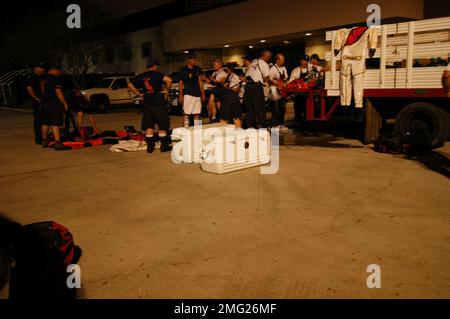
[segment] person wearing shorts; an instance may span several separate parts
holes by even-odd
[[[196,55],[193,53],[189,53],[186,66],[182,67],[180,71],[179,90],[179,101],[182,106],[183,104],[184,118],[184,126],[189,128],[190,117],[194,116],[194,125],[198,125],[201,124],[200,117],[202,106],[206,99],[203,85],[201,68],[196,65],[197,63]]]
[[[61,82],[59,78],[62,73],[61,68],[56,66],[54,66],[49,68],[48,72],[41,83],[42,93],[43,94],[42,99],[43,106],[42,111],[42,147],[47,148],[49,144],[48,135],[50,127],[51,128],[55,142],[54,149],[59,151],[62,150],[70,150],[71,146],[65,146],[61,141],[60,128],[64,123],[64,113],[69,109],[62,90]]]
[[[148,63],[148,70],[137,76],[134,82],[128,85],[131,91],[142,98],[143,102],[143,108],[142,129],[145,133],[148,153],[152,153],[155,149],[156,141],[154,134],[155,125],[158,125],[158,133],[161,143],[161,152],[172,151],[171,143],[171,139],[168,133],[170,126],[169,110],[167,104],[168,93],[173,82],[169,77],[158,71],[159,62],[151,58]]]
[[[222,96],[222,105],[219,111],[220,115],[220,122],[229,124],[232,120],[235,125],[237,129],[242,127],[241,121],[242,111],[240,100],[239,93],[241,89],[241,81],[238,75],[234,73],[234,69],[235,65],[231,63],[227,65],[227,78],[225,84],[225,89]]]

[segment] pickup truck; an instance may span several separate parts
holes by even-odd
[[[97,112],[106,112],[113,105],[124,105],[128,104],[130,105],[134,104],[134,95],[128,88],[128,83],[134,80],[134,77],[124,76],[118,77],[108,77],[104,78],[100,81],[92,88],[80,91],[85,97],[88,101],[94,103]]]

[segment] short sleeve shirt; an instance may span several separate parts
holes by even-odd
[[[164,80],[163,82],[164,77],[163,73],[157,71],[153,71],[148,71],[141,74],[137,76],[135,80],[133,81],[133,85],[144,93],[144,102],[150,105],[159,106],[164,104],[164,97],[161,92],[163,87]]]
[[[250,77],[254,82],[257,82],[264,83],[264,79],[270,75],[269,65],[263,60],[261,59],[256,59],[251,62],[246,72],[246,77]]]
[[[33,90],[36,96],[38,97],[42,97],[41,83],[39,83],[43,80],[43,76],[39,76],[34,73],[32,73],[28,75],[26,80],[26,84],[27,88],[29,85]]]
[[[180,73],[180,79],[183,83],[183,93],[184,95],[188,95],[196,97],[200,97],[201,96],[201,92],[199,82],[199,78],[202,73],[201,67],[195,66],[192,68],[187,67],[189,66],[185,66],[181,68]]]
[[[232,74],[228,76],[227,81],[229,88],[235,90],[239,87],[240,83],[240,79],[238,75],[234,73],[232,73]]]
[[[47,74],[49,75],[44,76],[43,80],[41,83],[41,87],[43,91],[42,97],[44,102],[54,101],[59,102],[59,100],[56,94],[56,89],[62,89],[62,84],[59,77],[53,75]]]
[[[284,66],[280,67],[275,64],[270,69],[270,79],[275,81],[282,80],[287,80],[288,78],[288,74],[287,70]]]
[[[228,75],[227,74],[223,69],[218,70],[220,71],[216,71],[212,74],[212,78],[216,81],[220,81],[227,78]]]

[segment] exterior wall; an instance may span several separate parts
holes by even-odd
[[[364,22],[369,15],[366,11],[368,5],[374,2],[373,0],[348,0],[344,2],[333,0],[322,0],[319,8],[305,0],[249,0],[244,2],[205,12],[163,22],[164,52],[174,52],[197,48],[221,47],[225,44],[241,43],[243,45],[249,45],[248,41],[254,41],[303,32],[338,26]],[[423,19],[423,0],[377,0],[376,4],[380,5],[382,18],[402,17],[414,19]]]
[[[316,36],[307,37],[306,39],[305,48],[305,54],[310,55],[314,54],[318,54],[321,59],[325,58],[326,51],[330,51],[330,43],[325,41],[325,35],[324,33]]]
[[[127,35],[128,41],[128,45],[130,45],[132,50],[132,60],[127,63],[128,71],[135,72],[139,73],[146,69],[147,65],[148,57],[142,57],[141,47],[143,43],[151,42],[151,56],[159,61],[163,66],[166,63],[164,55],[162,51],[162,27],[157,27],[155,28],[147,29],[131,33]]]
[[[232,48],[227,48],[223,50],[223,52],[222,61],[225,63],[232,62],[236,62],[239,64],[237,65],[242,65],[243,61],[242,62],[242,57],[247,54],[249,50],[248,49],[247,47],[236,47]]]

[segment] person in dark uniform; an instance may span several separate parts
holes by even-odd
[[[238,129],[242,127],[241,121],[242,111],[240,100],[239,93],[241,89],[241,81],[238,75],[234,72],[235,66],[233,63],[229,63],[226,70],[227,76],[225,83],[224,90],[222,94],[222,104],[220,110],[219,109],[220,121],[222,123],[228,123],[232,121]]]
[[[256,119],[259,127],[266,127],[265,100],[264,90],[263,86],[270,81],[269,75],[270,75],[269,67],[268,63],[272,57],[272,53],[265,49],[261,54],[260,58],[252,61],[248,67],[245,74],[246,79],[246,83],[244,95],[244,104],[246,113],[247,127],[250,128],[256,128]]]
[[[69,108],[64,96],[62,85],[60,79],[61,73],[62,75],[61,67],[57,66],[50,67],[41,84],[43,94],[42,99],[43,106],[42,113],[42,145],[45,149],[49,144],[48,137],[49,129],[51,127],[55,142],[54,149],[58,151],[63,150],[70,150],[71,146],[65,146],[61,141],[60,128],[64,123],[64,113],[68,111]]]
[[[86,99],[78,88],[75,88],[64,91],[65,98],[69,106],[69,111],[77,114],[77,116],[75,129],[79,132],[82,129],[83,123],[84,114],[88,114],[93,130],[94,134],[99,134],[100,130],[98,129],[94,115],[94,107],[91,102]],[[66,121],[66,127],[68,127],[70,123],[70,120],[67,116]]]
[[[42,144],[41,122],[42,100],[42,95],[40,82],[41,82],[45,73],[46,66],[42,63],[40,63],[33,66],[32,72],[28,75],[27,79],[26,88],[27,92],[31,99],[33,112],[33,118],[34,136],[35,142],[38,146]]]
[[[158,70],[159,62],[154,59],[150,59],[148,63],[148,70],[137,76],[134,82],[129,84],[129,89],[134,93],[143,99],[143,107],[142,130],[146,133],[147,152],[152,153],[155,149],[155,144],[156,140],[154,136],[154,131],[155,125],[158,125],[158,133],[161,143],[161,152],[172,151],[171,143],[171,139],[168,133],[170,126],[169,110],[167,104],[168,93],[169,93],[173,81]]]

